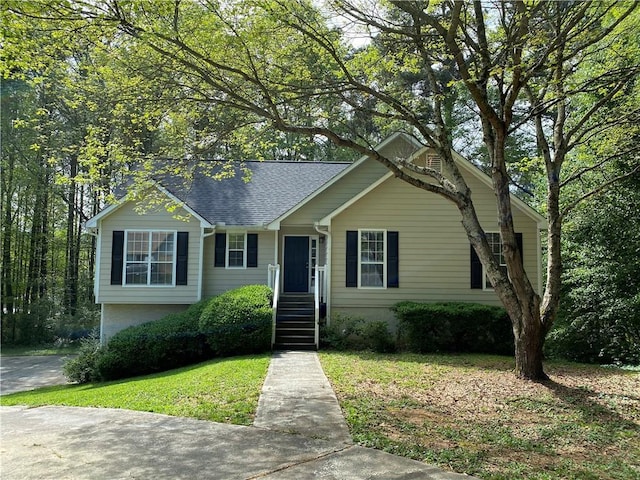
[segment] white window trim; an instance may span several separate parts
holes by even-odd
[[[483,290],[486,291],[494,291],[494,288],[491,286],[487,286],[487,272],[485,267],[483,263],[482,268],[482,282]],[[499,236],[500,242],[500,246],[501,250],[503,248],[501,234],[500,236],[500,232],[491,231],[493,232],[485,232],[485,236],[487,234],[495,234]],[[499,263],[499,259],[498,261],[500,267],[507,267],[506,262],[505,264]],[[493,256],[493,251],[492,254]]]
[[[225,262],[225,268],[234,270],[245,269],[247,268],[247,231],[227,231],[226,234]],[[241,251],[238,249],[230,249],[230,235],[244,235],[243,246],[243,266],[229,266],[229,253],[232,251]]]
[[[387,250],[388,246],[387,235],[387,230],[378,228],[363,228],[358,230],[358,289],[369,290],[383,290],[387,289],[387,271],[388,255]],[[383,232],[383,253],[384,259],[382,263],[383,265],[383,271],[382,286],[366,286],[362,285],[362,269],[361,240],[362,232]],[[365,263],[368,264],[378,264],[377,263]]]
[[[176,286],[177,245],[177,230],[155,229],[127,229],[125,233],[123,251],[123,263],[122,286],[128,288],[172,288]],[[150,257],[151,241],[153,233],[169,233],[173,235],[173,245],[172,276],[172,280],[171,284],[150,284],[151,278],[150,271],[147,272],[147,284],[126,284],[127,277],[126,268],[127,267],[128,239],[129,233],[137,233],[139,232],[149,232],[149,259]],[[150,268],[150,262],[148,259],[147,264],[148,268]]]

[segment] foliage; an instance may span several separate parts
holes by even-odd
[[[55,87],[59,78],[66,79],[63,98],[72,111],[98,113],[78,128],[54,129],[52,120],[69,113],[45,101],[32,117],[44,142],[21,141],[20,154],[28,153],[38,167],[40,185],[47,185],[53,165],[72,170],[74,157],[54,143],[60,137],[71,142],[70,152],[89,150],[95,166],[111,166],[114,159],[138,162],[165,152],[175,156],[203,153],[217,161],[227,156],[332,159],[341,154],[327,145],[346,147],[348,159],[365,154],[390,169],[396,177],[447,199],[458,207],[465,230],[514,326],[517,375],[543,380],[542,347],[558,313],[561,292],[562,220],[579,202],[638,170],[637,156],[618,176],[609,175],[609,165],[622,154],[639,151],[633,133],[638,131],[639,11],[636,1],[573,2],[459,2],[312,2],[306,1],[168,2],[141,0],[98,2],[24,2],[8,0],[6,8],[8,75],[22,80],[35,71]],[[539,173],[543,195],[536,200],[548,218],[546,292],[537,292],[518,255],[510,196],[512,178],[529,189]],[[507,273],[497,264],[475,210],[472,194],[451,153],[462,133],[474,139],[466,151],[479,152],[492,178],[498,209],[493,223],[500,226]],[[388,131],[405,131],[440,155],[443,167],[439,172],[412,164],[407,152],[378,152],[373,146]],[[35,251],[28,299],[45,276],[46,240]],[[68,33],[73,31],[85,41],[76,49]],[[46,208],[29,215],[37,227]],[[32,145],[57,155],[39,155],[28,147]],[[77,64],[80,75],[65,75]],[[83,61],[82,50],[90,50],[88,63]],[[84,136],[83,127],[100,134]],[[51,201],[54,196],[43,194],[38,197]],[[481,132],[483,148],[477,148]]]
[[[199,322],[200,331],[205,335],[209,347],[214,354],[224,356],[232,354],[257,353],[270,350],[271,342],[272,316],[272,292],[269,287],[262,285],[249,285],[232,290],[212,299],[203,310]]]
[[[319,354],[323,369],[334,388],[354,441],[359,445],[378,449],[484,479],[499,480],[522,478],[540,480],[591,479],[627,480],[637,478],[637,466],[640,461],[640,398],[630,393],[638,390],[640,375],[619,369],[554,361],[547,362],[547,369],[552,381],[538,383],[513,378],[512,358],[481,355],[440,355],[349,353],[324,351]]]
[[[565,288],[564,305],[557,326],[550,334],[547,347],[548,354],[578,361],[640,365],[640,238],[637,233],[640,229],[640,218],[637,213],[637,206],[640,202],[640,180],[624,182],[613,191],[599,197],[573,215],[566,241],[568,245],[565,261]]]
[[[212,360],[200,364],[137,378],[131,381],[115,381],[98,384],[70,385],[44,388],[0,397],[0,405],[28,405],[32,406],[57,405],[89,407],[118,408],[194,418],[224,423],[251,425],[257,408],[258,400],[270,360],[270,355],[251,356]]]
[[[100,343],[99,335],[94,333],[91,337],[80,339],[80,346],[78,356],[66,362],[63,367],[63,373],[71,382],[75,382],[81,384],[93,382],[100,380],[101,376],[97,368],[98,359],[104,354],[104,350]]]
[[[127,328],[117,333],[109,339],[105,352],[97,358],[96,367],[100,378],[106,380],[128,377],[165,370],[195,363],[209,358],[213,355],[207,346],[204,336],[198,328],[200,314],[208,300],[204,300],[191,306],[186,311],[168,315],[159,320]]]
[[[513,336],[511,330],[511,324],[504,308],[470,303],[420,303],[407,301],[396,304],[392,308],[399,320],[402,342],[411,351],[420,353],[437,352],[461,352],[488,353],[508,355],[513,354]]]
[[[393,337],[389,331],[387,323],[383,321],[366,321],[363,317],[359,317],[339,314],[334,314],[329,325],[323,325],[320,330],[320,341],[323,348],[339,350],[370,350],[381,353],[389,353],[396,351],[396,347]]]

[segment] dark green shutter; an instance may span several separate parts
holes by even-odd
[[[346,231],[346,287],[357,287],[358,271],[358,231]]]
[[[111,269],[111,285],[121,285],[123,281],[122,274],[123,276],[124,248],[124,231],[113,231],[112,240]]]
[[[247,234],[247,268],[253,268],[258,267],[258,234]]]
[[[188,244],[189,232],[177,232],[177,247],[176,270],[176,285],[187,285],[187,276],[188,254]]]
[[[226,243],[226,233],[216,233],[215,238],[214,267],[225,267]]]
[[[387,231],[387,288],[399,288],[399,232],[395,231]]]

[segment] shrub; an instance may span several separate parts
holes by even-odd
[[[250,285],[229,291],[213,299],[204,308],[200,317],[199,327],[206,337],[209,346],[215,355],[221,356],[262,352],[270,349],[271,345],[272,319],[272,292],[269,287],[262,285]]]
[[[321,347],[339,350],[372,350],[379,353],[388,353],[396,350],[396,346],[391,334],[388,329],[386,322],[381,321],[367,322],[364,318],[337,314],[332,317],[330,324],[322,326],[320,334]]]
[[[114,379],[162,371],[202,361],[213,356],[198,328],[200,314],[205,307],[208,301],[204,300],[193,305],[183,312],[168,315],[159,320],[127,328],[115,334],[109,341],[105,352],[97,360],[97,369],[102,379]]]
[[[401,302],[391,307],[399,320],[402,340],[409,350],[420,353],[437,352],[463,352],[486,353],[509,355],[513,354],[514,349],[511,323],[508,316],[503,308],[477,304],[453,302],[445,303],[431,303]]]
[[[78,356],[66,362],[63,367],[63,372],[70,382],[84,383],[88,383],[97,381],[101,379],[97,366],[98,359],[105,353],[100,344],[99,337],[95,330],[89,337],[80,339],[80,346]]]

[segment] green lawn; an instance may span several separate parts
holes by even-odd
[[[519,380],[512,374],[513,358],[473,355],[448,356],[399,354],[392,355],[321,352],[320,357],[324,370],[335,390],[355,441],[360,444],[437,465],[442,468],[477,476],[484,479],[616,479],[621,480],[640,479],[640,374],[630,371],[567,363],[547,363],[546,368],[552,380],[543,384]]]
[[[546,369],[552,380],[543,384],[518,380],[512,373],[513,359],[502,357],[471,355],[456,356],[321,352],[320,357],[324,369],[335,390],[355,441],[360,444],[437,465],[442,468],[493,480],[522,478],[542,480],[564,479],[621,480],[640,479],[640,372],[567,363],[548,363]],[[0,397],[1,405],[58,405],[124,408],[245,425],[252,423],[270,358],[269,354],[219,359],[163,373],[119,381],[78,386],[53,387]]]
[[[247,425],[252,424],[262,386],[270,360],[270,354],[218,359],[192,366],[161,373],[124,380],[93,384],[50,387],[28,392],[12,394],[0,397],[0,405],[27,405],[31,406],[56,405],[91,407],[119,408],[160,413],[234,424]]]

